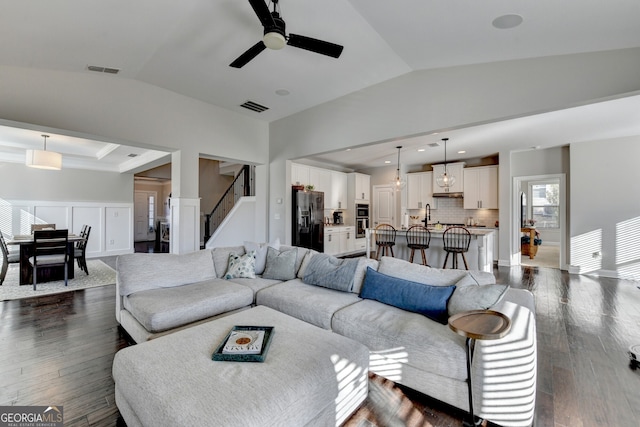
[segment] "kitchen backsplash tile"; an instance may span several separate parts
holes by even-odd
[[[480,225],[491,227],[495,227],[495,222],[499,220],[499,210],[495,209],[464,209],[463,199],[459,198],[439,198],[437,201],[437,209],[431,209],[431,223],[458,223],[467,224],[467,218],[472,217]],[[407,210],[407,215],[416,215],[423,219],[425,214],[425,209],[411,209]],[[423,224],[418,219],[417,224]]]

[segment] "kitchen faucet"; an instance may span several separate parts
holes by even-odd
[[[431,218],[430,213],[430,204],[427,203],[425,207],[425,220],[424,218],[425,227],[427,227],[429,222]]]

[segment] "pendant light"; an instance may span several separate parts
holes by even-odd
[[[26,160],[25,162],[26,166],[36,168],[50,170],[61,170],[62,166],[62,154],[55,152],[46,150],[46,142],[49,135],[43,134],[44,142],[44,150],[38,150],[28,149],[26,152]]]
[[[445,150],[444,167],[444,173],[436,177],[436,181],[439,186],[447,190],[453,186],[455,182],[456,178],[452,175],[448,173],[447,169],[446,146],[448,138],[443,138]]]
[[[400,171],[400,151],[402,147],[403,146],[397,146],[398,151],[398,155],[397,170],[396,176],[393,181],[393,184],[396,189],[403,189],[406,183],[402,178],[401,180]]]

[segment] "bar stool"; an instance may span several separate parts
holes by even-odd
[[[392,257],[394,257],[393,246],[395,245],[396,233],[396,229],[389,224],[381,224],[375,227],[375,241],[377,247],[375,257],[377,260],[381,256],[388,255],[389,250]]]
[[[443,234],[443,244],[446,255],[444,262],[443,269],[445,268],[450,254],[453,254],[452,264],[452,268],[457,269],[458,267],[458,262],[457,255],[461,254],[466,269],[469,270],[465,254],[468,250],[470,245],[471,234],[465,227],[455,226],[447,228]]]
[[[426,254],[425,250],[429,248],[431,236],[430,232],[426,227],[419,225],[414,225],[409,228],[406,233],[407,246],[411,249],[410,258],[409,262],[413,263],[415,250],[420,250],[422,257],[422,264],[428,266]]]

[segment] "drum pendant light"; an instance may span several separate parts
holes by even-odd
[[[59,153],[46,150],[46,142],[49,135],[43,135],[44,141],[44,150],[30,149],[26,150],[26,157],[25,164],[29,167],[50,170],[61,170],[62,166],[62,155]]]

